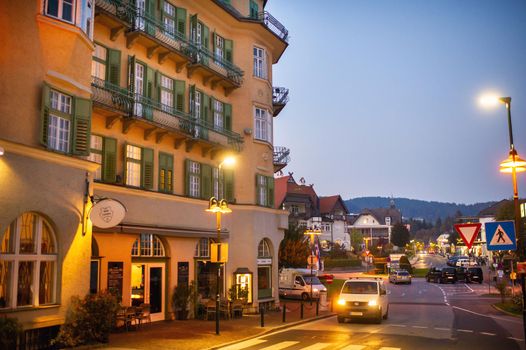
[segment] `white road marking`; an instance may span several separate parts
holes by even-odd
[[[508,339],[509,339],[522,342],[523,341],[525,340],[523,339],[511,337],[508,337]]]
[[[287,347],[295,345],[301,343],[298,341],[285,341],[275,344],[272,345],[268,347],[262,348],[259,350],[278,350],[287,348]]]
[[[473,333],[473,330],[459,329],[457,329],[458,332],[471,333]]]
[[[480,332],[480,334],[493,336],[497,335],[494,333],[484,332]]]
[[[466,312],[474,314],[479,316],[486,317],[499,320],[506,321],[513,323],[522,324],[522,320],[518,321],[514,319],[508,319],[495,316],[481,314],[470,310],[465,309],[455,306],[453,306],[454,309],[458,309]]]
[[[382,347],[378,350],[401,350],[401,348],[389,347]]]
[[[426,329],[429,327],[425,326],[412,326],[412,328]]]
[[[361,350],[365,348],[367,346],[359,345],[349,345],[345,347],[339,350]]]
[[[408,327],[406,325],[398,324],[390,324],[390,326],[399,327]]]
[[[435,330],[447,331],[451,331],[452,330],[448,328],[434,327]]]
[[[324,348],[332,344],[333,343],[317,343],[315,344],[314,344],[304,348],[301,349],[303,350],[319,350]]]
[[[252,340],[243,341],[243,342],[220,348],[222,350],[239,350],[243,349],[263,343],[267,342],[266,340],[258,339],[250,339]]]
[[[402,297],[406,295],[406,293],[404,291],[401,295]]]
[[[466,284],[463,285],[470,290],[472,292],[474,292],[474,290]]]

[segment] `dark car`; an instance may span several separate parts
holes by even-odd
[[[426,275],[426,281],[428,282],[449,283],[447,282],[456,283],[457,279],[455,268],[449,267],[432,267]]]
[[[465,267],[456,267],[455,269],[457,281],[463,281],[468,282],[468,269]]]
[[[457,256],[456,256],[449,258],[447,261],[447,265],[450,266],[456,266],[456,263],[459,257]]]
[[[483,282],[483,272],[481,267],[469,267],[467,268],[466,277],[466,282],[477,282],[480,284],[484,283]]]

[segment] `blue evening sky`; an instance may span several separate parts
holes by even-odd
[[[302,176],[321,195],[339,194],[345,199],[363,196],[390,196],[471,204],[470,203],[511,198],[513,193],[511,176],[499,173],[498,164],[508,156],[509,146],[507,115],[503,104],[492,110],[480,108],[477,98],[486,91],[496,91],[500,96],[512,96],[512,117],[515,146],[521,156],[526,159],[526,1],[518,0],[270,0],[266,9],[288,28],[291,36],[288,48],[274,69],[274,85],[290,88],[290,101],[274,122],[274,145],[290,147],[292,160],[283,172],[293,172],[297,182]],[[519,175],[519,195],[526,198],[526,172]]]

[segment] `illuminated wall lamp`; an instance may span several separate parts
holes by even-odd
[[[3,156],[5,152],[3,147],[0,147],[0,156]]]

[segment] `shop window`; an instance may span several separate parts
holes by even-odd
[[[57,247],[54,233],[49,223],[40,215],[33,213],[24,213],[7,227],[3,235],[0,254],[0,308],[13,308],[51,304],[55,303],[57,256]]]
[[[131,255],[135,257],[165,257],[165,250],[163,245],[160,239],[156,236],[152,234],[141,234],[139,238],[133,243]]]

